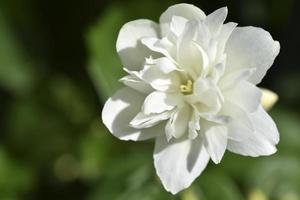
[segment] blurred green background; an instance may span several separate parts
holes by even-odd
[[[234,21],[242,25],[250,25],[262,27],[270,32],[274,38],[281,42],[281,52],[274,65],[261,85],[279,93],[280,100],[270,113],[278,125],[281,135],[281,141],[278,147],[278,153],[270,157],[250,158],[244,157],[227,152],[220,165],[210,164],[201,176],[194,183],[191,188],[175,196],[166,193],[155,174],[152,158],[153,141],[136,143],[120,141],[109,134],[101,122],[101,110],[106,98],[112,94],[120,86],[117,81],[122,75],[122,66],[115,50],[115,43],[119,29],[125,22],[139,18],[147,18],[157,21],[160,14],[169,6],[179,2],[174,0],[161,1],[151,0],[103,0],[0,0],[0,200],[156,200],[174,199],[178,200],[300,200],[300,117],[299,50],[300,46],[299,1],[293,0],[233,0],[223,1],[213,0],[185,1],[195,4],[208,13],[223,6],[228,6],[229,14],[227,21]]]

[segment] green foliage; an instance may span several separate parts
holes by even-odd
[[[20,46],[17,41],[13,36],[12,31],[8,27],[3,17],[0,12],[0,73],[0,85],[8,91],[14,94],[22,94],[27,92],[32,88],[36,78],[35,73],[35,69],[34,69],[30,60],[25,58],[24,53],[20,50]]]

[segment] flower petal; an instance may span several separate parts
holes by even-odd
[[[218,34],[227,16],[228,12],[228,11],[227,7],[223,7],[219,9],[210,14],[206,17],[205,22],[208,26],[211,33],[212,34]]]
[[[271,155],[275,153],[277,151],[276,147],[269,142],[269,141],[262,137],[260,137],[256,135],[251,137],[246,140],[240,142],[229,140],[228,143],[227,149],[232,152],[235,153],[246,156],[250,156],[254,157]]]
[[[137,77],[133,75],[128,75],[120,79],[121,82],[127,86],[137,91],[142,93],[147,94],[151,93],[153,90],[153,88],[147,83]]]
[[[140,71],[141,77],[144,81],[148,83],[156,90],[166,92],[166,91],[170,91],[174,92],[179,90],[179,86],[181,82],[179,75],[175,72],[165,73],[165,72],[168,69],[164,69],[165,71],[163,71],[161,68],[164,66],[150,65],[145,65],[144,70]]]
[[[170,118],[171,114],[171,112],[167,111],[159,114],[152,114],[146,115],[142,112],[138,113],[132,120],[130,123],[130,127],[131,126],[138,129],[145,128],[154,127],[152,126],[156,125],[162,121],[167,119]]]
[[[134,118],[135,115],[139,112],[144,100],[145,96],[128,87],[124,87],[118,91],[110,98],[106,102],[103,108],[102,113],[102,120],[104,124],[109,130],[112,134],[122,140],[144,140],[149,139],[161,134],[164,129],[161,127],[153,127],[153,128],[138,130],[140,129],[135,129],[129,126],[130,121]]]
[[[214,125],[207,128],[203,128],[207,130],[204,131],[204,145],[207,151],[214,163],[219,164],[225,152],[227,145],[228,136],[227,135],[227,128],[224,126]]]
[[[158,91],[154,91],[156,92],[153,92],[147,96],[142,107],[142,109],[143,113],[147,115],[155,113],[161,113],[165,111],[169,111],[176,107],[180,101],[180,95],[174,94],[170,94]]]
[[[275,146],[279,141],[279,134],[275,124],[271,118],[264,110],[260,105],[258,110],[250,116],[253,124],[255,124],[255,130],[251,136],[245,140],[241,141],[237,141],[229,140],[227,149],[235,153],[247,156],[251,156],[255,157],[265,155],[270,155],[276,152],[276,148]]]
[[[189,121],[191,116],[191,110],[189,106],[185,106],[181,108],[179,108],[175,111],[174,111],[166,125],[165,129],[167,137],[168,138],[174,137],[175,138],[179,138],[185,134],[187,130]]]
[[[251,83],[244,81],[242,81],[230,90],[227,90],[227,91],[223,93],[226,100],[238,105],[246,111],[250,113],[255,112],[258,108],[261,102],[262,93],[261,93],[260,89]]]
[[[161,54],[174,61],[175,62],[173,58],[174,58],[175,52],[175,45],[166,37],[159,39],[155,37],[146,37],[141,39],[141,43],[151,50],[152,51]]]
[[[222,25],[219,35],[217,37],[218,42],[217,51],[217,58],[222,58],[222,56],[224,53],[225,47],[228,40],[234,29],[236,28],[237,24],[237,23],[230,22]]]
[[[127,68],[131,70],[141,70],[145,61],[145,58],[151,55],[156,55],[156,53],[151,51],[141,43],[140,39],[146,37],[158,37],[159,25],[153,21],[142,19],[126,23],[121,29],[118,36],[116,47],[123,64]]]
[[[227,70],[228,72],[244,68],[256,68],[255,72],[250,78],[250,82],[256,84],[260,83],[262,79],[265,75],[267,71],[273,63],[276,56],[278,55],[280,47],[279,42],[273,40],[270,34],[266,31],[260,28],[252,27],[236,27],[227,42],[225,51],[227,55]]]
[[[240,107],[237,105],[227,101],[225,101],[223,105],[222,109],[220,113],[222,115],[229,116],[231,119],[227,125],[228,131],[228,138],[232,140],[239,141],[240,141],[244,140],[248,138],[253,134],[254,130],[254,128],[251,120],[249,114]]]
[[[188,124],[188,135],[189,139],[194,139],[198,136],[198,132],[200,129],[200,116],[198,112],[194,109],[193,108],[193,112],[191,118],[191,119]]]
[[[185,26],[188,21],[186,18],[178,16],[173,16],[172,19],[170,26],[170,28],[172,32],[173,33],[174,33],[176,37],[178,37],[183,33]]]
[[[154,163],[156,170],[157,174],[160,178],[166,190],[173,194],[177,193],[191,185],[191,184],[202,172],[205,168],[209,160],[209,156],[204,148],[200,136],[194,140],[185,139],[185,140],[167,141],[166,137],[158,137],[155,144],[154,159]]]
[[[160,16],[160,20],[161,32],[161,36],[165,36],[169,33],[170,29],[170,26],[173,16],[178,16],[183,17],[188,20],[196,19],[197,20],[203,20],[206,16],[204,12],[197,7],[193,5],[189,4],[181,3],[182,4],[177,4],[170,7]]]
[[[242,81],[246,81],[254,74],[255,70],[255,68],[247,68],[245,69],[241,69],[231,72],[224,74],[224,76],[222,76],[219,82],[219,86],[221,90],[229,90],[236,86],[238,84]]]
[[[254,113],[250,115],[250,118],[253,124],[255,124],[255,128],[256,132],[257,132],[265,137],[273,144],[278,144],[279,140],[279,134],[276,125],[273,120],[268,114],[262,107],[263,106],[259,106],[258,110]]]

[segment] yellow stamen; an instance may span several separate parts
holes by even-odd
[[[187,80],[187,83],[185,84],[180,85],[180,89],[181,93],[186,94],[191,94],[193,91],[193,82],[191,80]]]

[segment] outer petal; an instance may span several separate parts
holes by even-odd
[[[168,33],[170,29],[170,26],[173,16],[178,16],[183,17],[188,20],[196,19],[197,20],[202,20],[206,17],[203,11],[199,9],[199,8],[195,6],[190,4],[186,4],[182,3],[183,4],[177,4],[170,7],[160,16],[161,34],[162,36],[166,36]]]
[[[203,146],[200,136],[194,140],[182,140],[170,141],[169,143],[165,137],[158,137],[156,140],[154,155],[154,162],[156,171],[162,182],[166,190],[174,194],[175,194],[191,185],[191,184],[201,173],[205,168],[209,160],[209,156]]]
[[[236,27],[227,42],[225,52],[227,55],[227,70],[231,71],[243,68],[256,68],[255,73],[250,77],[250,81],[255,84],[259,83],[265,75],[267,71],[273,63],[276,56],[278,55],[280,47],[279,42],[273,40],[270,34],[266,31],[260,28],[252,27]]]
[[[152,128],[139,130],[140,129],[135,129],[129,126],[130,122],[140,110],[145,96],[128,87],[124,87],[124,88],[116,92],[115,95],[108,99],[103,108],[102,113],[102,119],[104,124],[109,130],[112,134],[122,140],[145,140],[156,136],[162,134],[163,128],[155,127]]]
[[[141,19],[126,23],[121,29],[118,36],[116,47],[121,59],[124,66],[125,67],[131,70],[138,70],[142,69],[145,58],[156,53],[152,52],[140,42],[140,39],[146,37],[158,37],[159,33],[158,34],[159,27],[156,23],[149,20]]]
[[[232,152],[247,156],[253,156],[253,157],[265,155],[270,155],[276,152],[275,144],[277,144],[279,140],[279,136],[278,131],[275,124],[268,114],[264,111],[262,107],[260,107],[257,112],[251,115],[251,119],[255,126],[255,131],[252,136],[247,139],[240,142],[233,141],[229,140],[228,143],[228,150],[232,151]]]

